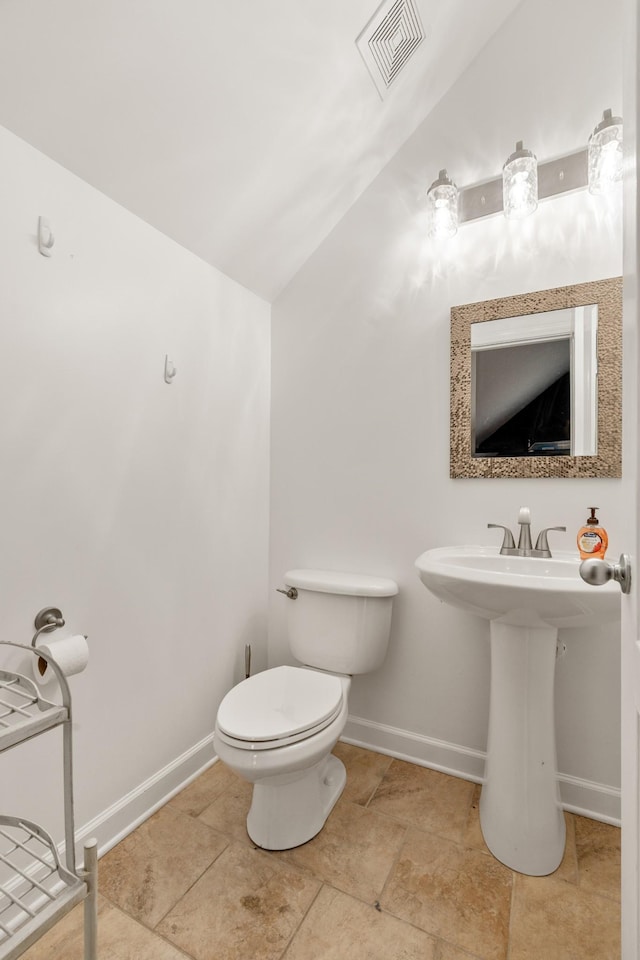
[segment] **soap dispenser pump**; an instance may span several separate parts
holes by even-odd
[[[590,507],[591,515],[586,521],[586,525],[579,530],[577,537],[577,543],[580,556],[582,560],[592,558],[603,559],[605,555],[608,544],[608,536],[606,530],[599,525],[599,521],[596,515],[597,507]]]

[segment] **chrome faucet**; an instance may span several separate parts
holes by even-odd
[[[543,529],[538,535],[535,547],[532,546],[531,533],[531,519],[529,507],[521,507],[519,513],[518,521],[520,528],[517,548],[513,535],[508,527],[497,524],[489,523],[487,528],[499,528],[504,530],[503,542],[500,551],[501,555],[524,556],[543,558],[552,557],[549,547],[547,533],[552,530],[566,531],[566,526],[556,526]]]

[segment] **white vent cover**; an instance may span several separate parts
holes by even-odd
[[[384,0],[357,39],[356,44],[367,66],[380,95],[384,97],[392,84],[415,50],[425,37],[424,32],[414,0]]]

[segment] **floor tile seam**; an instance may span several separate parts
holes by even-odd
[[[375,798],[384,782],[386,778],[386,773],[378,782],[370,793],[365,805],[368,807]],[[347,777],[348,775],[348,769],[347,771]]]
[[[406,828],[410,828],[421,829],[414,822],[398,816],[394,816],[388,813],[374,809],[368,805],[360,808],[366,810],[372,814],[383,819],[400,825]]]
[[[285,850],[269,850],[258,846],[249,839],[249,843],[247,844],[235,837],[232,842],[255,851],[262,853],[273,859],[284,868],[293,872],[304,879],[317,881],[319,885],[318,895],[322,886],[331,886],[324,877],[305,864],[300,863],[283,855],[290,854],[296,851],[297,847],[289,848]]]
[[[394,817],[388,814],[376,810],[369,807],[369,805],[363,805],[345,798],[342,803],[350,805],[381,819],[396,823],[406,828],[412,826],[411,822],[398,817]]]
[[[507,931],[507,947],[505,960],[511,960],[512,937],[518,881],[518,876],[521,876],[517,872],[512,870],[512,885],[510,902],[509,907],[509,921]]]
[[[377,778],[378,781],[371,792],[368,799],[364,805],[364,806],[368,806],[371,801],[374,797],[377,792],[384,781],[390,768],[393,761],[393,757],[389,757],[389,762],[383,774]],[[347,778],[349,775],[349,771],[347,767]]]
[[[468,828],[470,823],[474,805],[474,799],[476,795],[476,788],[479,784],[474,784],[473,788],[470,792],[469,799],[464,820],[463,821],[462,834],[466,828]],[[479,810],[480,802],[480,796],[479,794],[477,802],[478,804],[478,825],[480,822]],[[482,834],[482,828],[480,825],[480,831]]]
[[[180,895],[175,901],[156,922],[154,926],[147,927],[156,934],[158,925],[163,922],[166,918],[187,895],[192,889],[213,866],[230,846],[230,842],[227,842],[223,848],[219,852],[210,862],[198,875],[188,887],[184,889]]]
[[[199,875],[188,888],[184,890],[178,898],[156,922],[154,926],[149,925],[139,918],[134,916],[103,893],[100,893],[109,904],[157,937],[168,943],[172,947],[177,950],[190,960],[196,960],[193,956],[180,948],[169,938],[163,935],[157,928],[189,893],[192,889],[216,863],[219,859],[229,848],[233,842],[244,848],[248,846],[236,838],[232,838],[212,861]],[[318,896],[325,882],[312,871],[294,864],[278,859],[277,862],[296,873],[318,881],[318,889],[291,936],[285,948],[287,950],[293,938],[299,929]],[[277,851],[264,851],[259,847],[252,844],[251,848],[256,851],[267,853],[277,853]]]
[[[198,820],[206,810],[222,798],[229,794],[233,795],[233,792],[238,789],[238,784],[232,782],[224,787],[214,796],[205,805],[202,809],[199,814],[195,815]],[[241,783],[245,782],[238,778]]]
[[[617,861],[619,863],[621,859],[621,849],[616,849],[609,852],[599,851],[597,855],[590,858],[589,855],[578,851],[576,847],[576,860],[580,868],[580,864],[584,864],[586,869],[589,865],[589,860],[591,860],[591,864],[596,863]]]
[[[380,915],[389,917],[402,924],[430,937],[436,943],[440,940],[452,946],[456,946],[449,941],[446,941],[430,931],[426,930],[410,920],[404,917],[398,916],[389,909],[383,906],[381,902],[382,892],[380,893],[379,898],[372,901],[354,893],[348,892],[332,883],[325,881],[322,886],[369,908],[377,911]],[[478,960],[483,960],[483,958],[478,958]]]
[[[197,820],[203,812],[230,789],[229,784],[217,793],[212,798],[207,800],[202,808],[198,813],[194,813],[190,810],[186,810],[181,808],[178,801],[183,791],[178,793],[167,802],[166,806],[170,806],[172,810],[180,812]],[[189,789],[187,786],[184,791]]]
[[[509,929],[508,933],[507,954],[505,960],[511,960],[513,922],[516,893],[516,878],[521,876],[526,878],[528,875],[518,873],[513,870],[514,880],[510,912]],[[604,896],[600,897],[596,894],[593,895],[610,903],[615,903],[619,908],[620,904],[618,902]],[[567,881],[561,880],[560,882],[565,883]]]
[[[370,792],[368,798],[364,804],[360,804],[365,808],[368,808],[370,803],[371,803],[384,779],[384,775]],[[347,779],[349,774],[347,770]]]
[[[410,822],[397,817],[393,817],[385,813],[381,813],[368,807],[351,800],[346,799],[342,799],[341,804],[348,804],[348,805],[388,823],[393,823],[405,829],[414,828],[414,825]],[[420,829],[416,827],[415,829]]]
[[[310,867],[292,860],[286,859],[279,856],[279,851],[262,850],[262,848],[256,847],[251,848],[274,857],[275,862],[279,864],[284,868],[296,874],[303,879],[315,881],[321,886],[327,883],[325,879],[321,874],[317,873]]]
[[[196,813],[191,810],[180,810],[180,808],[176,806],[172,806],[172,809],[181,812],[186,816],[195,821],[198,821],[202,813],[207,809],[210,804],[208,804],[197,813]],[[171,802],[168,803],[171,805]]]
[[[471,806],[467,814],[467,819],[459,831],[460,840],[455,840],[449,835],[439,832],[435,829],[429,829],[410,820],[371,808],[367,805],[364,809],[370,810],[370,812],[382,818],[399,824],[408,828],[416,829],[420,832],[440,837],[441,839],[450,840],[465,846],[469,849],[476,849],[491,855],[490,850],[482,851],[482,848],[464,844],[462,839],[462,835],[468,820],[469,813]]]
[[[609,895],[598,890],[589,890],[589,888],[583,886],[584,881],[583,872],[583,868],[581,865],[579,856],[576,854],[577,878],[576,884],[578,888],[613,901],[620,903],[620,897],[617,898]]]
[[[482,955],[468,950],[443,937],[437,936],[436,939],[439,952],[436,956],[436,960],[438,960],[442,951],[441,948],[444,946],[448,946],[454,949],[464,956],[469,958],[469,960],[487,960]],[[435,936],[432,933],[431,936]]]
[[[540,881],[549,881],[566,885],[577,890],[579,886],[577,878],[574,880],[568,877],[562,876],[554,876],[555,873],[538,875],[522,873],[513,869],[512,871],[514,878],[517,877],[529,878]]]
[[[277,960],[286,960],[286,955],[292,946],[295,939],[308,915],[319,897],[322,890],[326,885],[324,882],[320,882],[318,890],[304,913],[301,917],[295,929],[292,933],[283,951]]]
[[[391,878],[394,874],[406,843],[410,827],[407,825],[394,857],[381,888],[378,901],[381,904],[388,886],[390,882]],[[392,915],[395,916],[391,911],[387,911]]]
[[[432,937],[438,937],[433,932],[394,913],[390,907],[383,905],[383,900],[393,874],[401,855],[409,828],[407,828],[404,840],[399,850],[396,858],[388,874],[380,896],[380,901],[383,911],[411,925]],[[417,831],[428,836],[433,836],[446,841],[463,850],[481,853],[496,860],[489,851],[485,852],[473,847],[424,831]],[[515,884],[514,871],[510,870],[511,878],[511,896],[509,908],[509,926],[507,938],[507,952],[502,960],[508,960],[508,954],[510,934],[510,930]],[[450,940],[440,937],[439,939],[456,949],[464,952],[465,948]],[[476,955],[478,960],[487,960],[481,955]],[[476,954],[471,954],[473,958]]]
[[[211,825],[201,818],[202,814],[197,817],[192,818],[207,827],[215,833],[216,833],[223,838],[231,840],[238,839],[238,837],[233,833]],[[207,807],[203,813],[209,808]]]
[[[226,836],[223,832],[212,826],[200,818],[204,810],[196,816],[173,807],[171,807],[172,812],[184,820],[188,820],[194,823],[198,823],[214,833],[224,838]],[[209,804],[204,809],[208,809]],[[169,803],[164,806],[169,806]]]
[[[429,931],[408,919],[397,915],[387,908],[380,907],[380,911],[381,915],[391,918],[405,927],[412,929],[429,938],[434,943],[434,947],[437,955],[439,947],[444,944],[455,947],[456,945],[451,943],[451,941],[447,941],[431,931]],[[477,960],[474,956],[471,960]],[[482,960],[482,958],[477,959]]]
[[[421,827],[406,821],[402,821],[380,814],[382,816],[405,827],[406,831],[413,830],[422,835],[436,838],[451,843],[465,851],[480,853],[484,856],[490,858],[499,863],[501,862],[495,856],[486,846],[482,847],[466,842],[462,836],[457,839],[439,832]]]
[[[578,867],[576,879],[564,876],[555,876],[555,872],[539,876],[531,874],[527,874],[516,871],[512,871],[514,877],[521,877],[525,878],[530,877],[534,880],[550,880],[554,882],[565,884],[570,887],[583,893],[595,896],[620,905],[620,899],[617,897],[603,892],[603,891],[585,886],[581,880],[579,868]]]
[[[151,927],[139,918],[134,916],[114,901],[101,891],[99,891],[100,898],[106,901],[112,909],[116,910],[120,914],[126,917],[137,925],[141,927],[155,937],[165,942],[177,952],[189,960],[196,960],[193,956],[178,946],[166,937],[160,932]],[[100,930],[101,920],[100,915],[98,918],[98,931]]]
[[[329,889],[349,898],[377,911],[382,914],[388,914],[396,919],[401,920],[414,928],[416,925],[399,917],[395,917],[391,912],[384,909],[381,904],[382,891],[372,900],[359,895],[353,892],[349,892],[329,881],[323,881],[323,885]]]
[[[223,794],[220,794],[207,803],[196,813],[191,810],[182,810],[180,812],[194,820],[199,820],[202,814],[220,798]],[[180,808],[174,805],[173,809],[180,810]]]
[[[607,902],[615,904],[620,908],[621,904],[621,900],[613,896],[611,896],[603,892],[585,887],[578,881],[577,889],[584,893],[597,898],[598,899],[606,900]]]
[[[487,960],[487,956],[469,951],[458,943],[447,939],[404,917],[397,915],[390,907],[383,905],[380,900],[382,913],[395,919],[429,937],[435,941],[437,945],[445,945],[450,947],[461,953],[465,956],[469,956],[470,960]],[[503,960],[508,960],[506,954]]]
[[[399,916],[389,909],[381,905],[379,912],[383,915],[392,918],[396,921],[401,923],[405,926],[417,931],[424,935],[428,936],[434,943],[437,949],[440,943],[456,947],[450,941],[446,941],[431,931],[427,930],[419,925],[404,917]]]
[[[368,899],[353,892],[350,881],[346,880],[344,886],[339,886],[339,879],[330,880],[323,874],[314,870],[313,867],[298,863],[293,860],[280,860],[286,867],[295,871],[305,877],[316,881],[323,885],[370,906],[378,902],[382,894],[382,890],[387,881],[387,876],[384,880],[380,891],[375,893],[373,899]]]
[[[233,839],[233,835],[225,831],[211,825],[201,818],[202,814],[194,816],[185,812],[181,812],[183,817],[187,818],[193,822],[205,827],[215,835],[219,837],[219,838],[228,842]],[[208,809],[209,804],[205,809]]]
[[[404,828],[402,835],[398,840],[397,845],[397,849],[378,894],[378,901],[382,897],[385,886],[386,887],[388,880],[396,865],[403,847],[405,843],[410,824],[403,821],[396,820],[381,814],[375,814],[375,810],[370,812],[382,820],[386,820]],[[345,801],[362,810],[367,809],[350,801]],[[369,902],[364,900],[361,902]],[[346,895],[353,895],[349,893]],[[322,877],[321,879],[326,882]]]

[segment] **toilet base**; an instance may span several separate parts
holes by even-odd
[[[343,764],[335,755],[330,754],[309,769],[273,777],[254,783],[252,803],[247,819],[247,832],[256,846],[269,850],[283,850],[296,847],[310,840],[320,831],[344,788],[346,781],[346,772]]]

